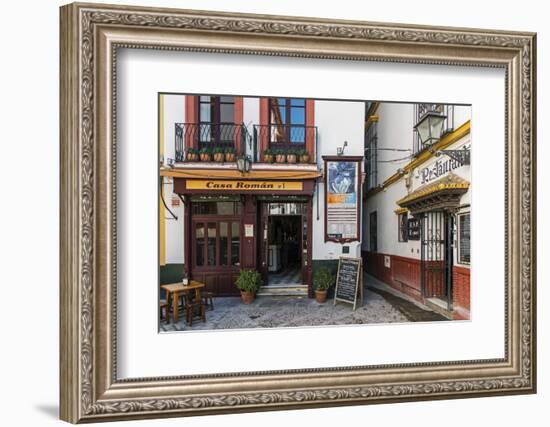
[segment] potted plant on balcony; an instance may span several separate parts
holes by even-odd
[[[313,282],[315,289],[315,298],[318,303],[323,303],[326,301],[328,289],[335,283],[335,278],[328,267],[321,267],[314,273]]]
[[[286,160],[286,155],[285,151],[281,149],[276,149],[278,150],[274,150],[274,154],[275,160],[277,163],[284,163]]]
[[[292,163],[292,164],[296,163],[297,159],[297,151],[294,149],[289,149],[287,152],[286,159],[287,163]]]
[[[307,150],[306,149],[302,149],[297,153],[298,155],[298,159],[299,163],[309,163],[310,159],[310,156]]]
[[[196,149],[191,147],[186,149],[186,160],[190,162],[194,162],[198,160],[198,150],[196,150]]]
[[[258,271],[254,270],[241,270],[239,275],[235,283],[240,290],[242,302],[245,304],[249,304],[253,302],[257,291],[262,283],[261,275]]]
[[[225,161],[228,162],[234,162],[235,160],[236,155],[235,152],[235,148],[233,147],[227,147],[225,150]]]
[[[204,147],[200,149],[199,154],[200,160],[206,162],[211,161],[211,149],[207,147]]]
[[[215,162],[223,162],[225,158],[225,152],[224,148],[220,147],[215,147],[213,150],[213,157]]]
[[[263,161],[266,163],[272,163],[274,160],[274,155],[271,149],[267,148],[263,150]]]

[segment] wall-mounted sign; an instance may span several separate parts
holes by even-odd
[[[421,169],[419,174],[421,182],[421,185],[428,183],[436,179],[445,175],[449,172],[458,168],[464,166],[464,163],[459,161],[443,155],[441,158],[431,165]],[[471,149],[469,145],[463,148],[467,149]]]
[[[186,189],[193,190],[235,191],[303,191],[303,183],[300,181],[259,181],[237,180],[204,180],[186,179]]]
[[[352,157],[325,157],[325,213],[326,223],[325,240],[330,241],[345,242],[350,241],[359,240],[360,196],[360,187],[359,183],[360,173],[360,158]]]
[[[245,237],[250,238],[254,237],[254,224],[245,224],[244,227],[245,233]]]
[[[416,218],[409,218],[407,224],[407,234],[408,240],[419,240],[420,238],[420,220]]]

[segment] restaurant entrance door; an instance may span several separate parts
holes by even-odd
[[[259,260],[261,260],[261,269],[265,291],[273,290],[279,287],[282,295],[286,290],[289,295],[306,295],[310,287],[311,275],[311,233],[310,220],[311,203],[307,197],[302,200],[278,200],[262,201],[261,206],[260,229],[262,233],[259,245]]]

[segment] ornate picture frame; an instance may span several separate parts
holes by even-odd
[[[60,259],[60,418],[71,423],[285,409],[528,393],[536,392],[536,128],[536,34],[530,33],[346,21],[88,4],[72,4],[61,7],[61,37],[60,124],[61,146]],[[303,369],[282,371],[229,373],[172,377],[117,379],[116,288],[116,149],[116,61],[118,48],[174,50],[276,56],[458,66],[496,67],[505,70],[506,139],[505,176],[506,195],[505,232],[505,328],[504,357],[500,359]]]

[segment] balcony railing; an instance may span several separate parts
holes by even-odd
[[[442,136],[454,130],[454,106],[445,104],[435,104],[423,103],[414,105],[414,122],[416,125],[427,111],[436,111],[447,117],[446,118],[443,123]],[[414,131],[413,140],[413,154],[416,155],[430,147],[421,143],[418,133]]]
[[[254,161],[258,162],[262,161],[262,148],[268,148],[272,151],[281,150],[284,152],[291,150],[307,150],[310,157],[310,163],[316,163],[318,139],[317,126],[283,125],[254,125],[253,130],[254,143],[252,156]]]
[[[175,152],[176,162],[181,162],[185,160],[185,147],[191,147],[197,149],[207,148],[211,149],[218,148],[228,148],[232,147],[236,150],[240,145],[240,152],[245,152],[247,144],[251,146],[251,137],[244,124],[204,123],[175,123]]]

